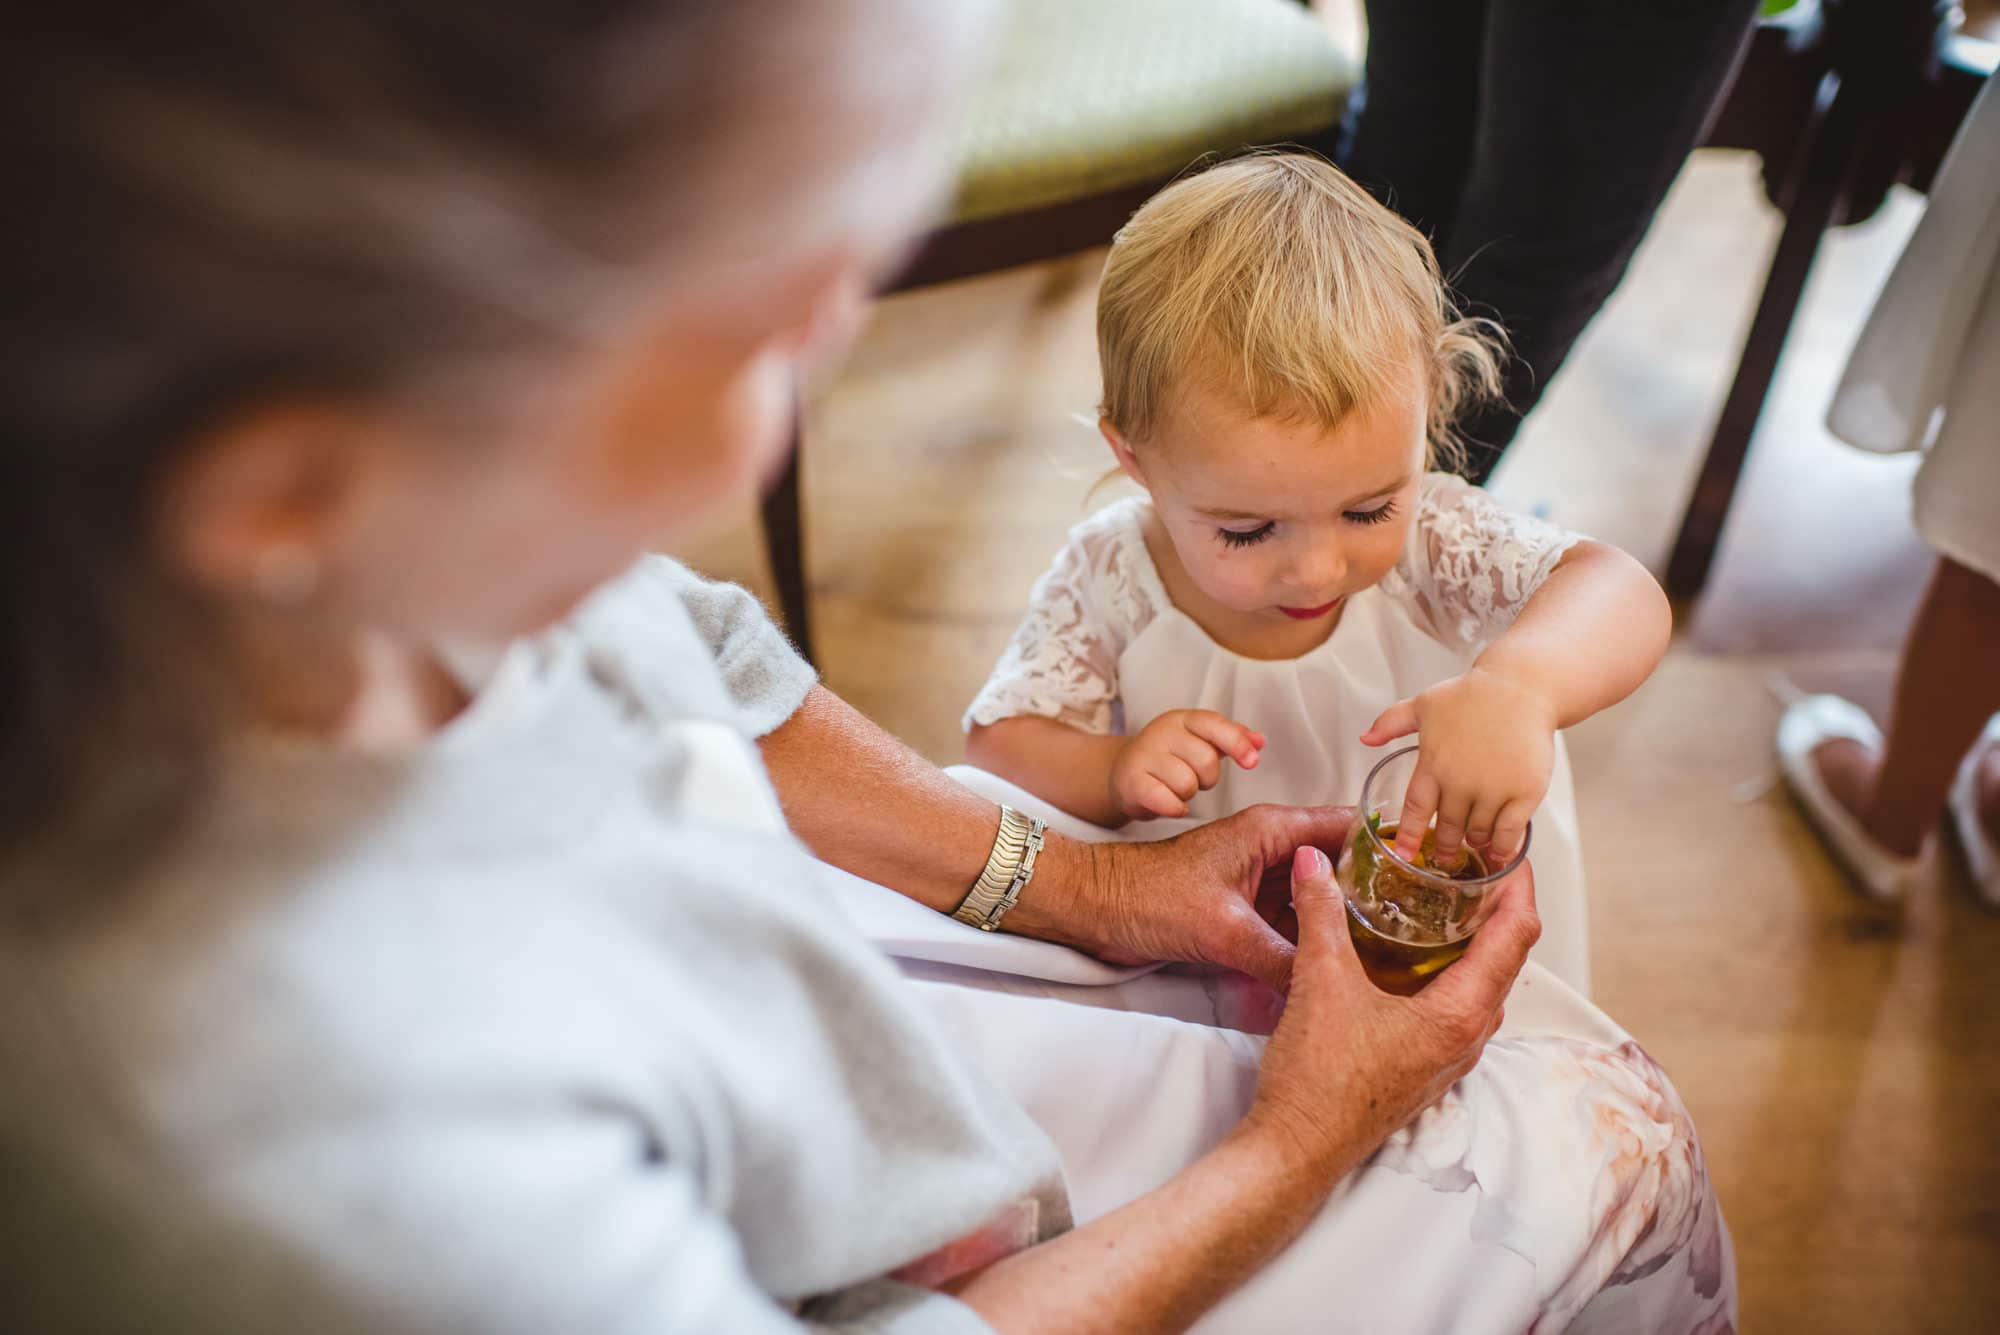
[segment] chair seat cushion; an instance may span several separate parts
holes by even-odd
[[[1338,120],[1359,64],[1304,7],[1286,0],[1012,0],[993,63],[971,102],[961,135],[953,221],[964,222],[1052,205],[1170,175],[1203,153],[1321,134]]]

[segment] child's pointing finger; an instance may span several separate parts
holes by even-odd
[[[1186,714],[1185,723],[1187,731],[1214,746],[1246,769],[1256,767],[1264,738],[1252,730],[1214,711],[1194,710]]]
[[[1360,737],[1362,744],[1370,746],[1379,746],[1417,731],[1420,722],[1415,699],[1399,701],[1383,712]]]

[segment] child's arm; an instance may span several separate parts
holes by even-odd
[[[1225,758],[1252,769],[1265,742],[1261,735],[1211,710],[1173,710],[1159,716],[1134,736],[1092,734],[1043,716],[1015,716],[970,728],[967,740],[967,761],[1031,791],[1076,816],[1102,826],[1117,827],[1132,819],[1185,816],[1194,793],[1215,787]]]
[[[1569,727],[1627,698],[1652,674],[1664,656],[1672,631],[1672,610],[1663,590],[1643,565],[1621,549],[1593,541],[1580,541],[1564,555],[1548,578],[1523,607],[1515,622],[1478,657],[1474,668],[1501,673],[1534,690],[1551,703],[1557,729]]]
[[[967,762],[1027,789],[1071,814],[1101,826],[1116,827],[1130,819],[1114,802],[1108,778],[1112,761],[1126,740],[1123,736],[1090,734],[1050,718],[1016,715],[987,725],[974,725],[967,734],[966,755]]]
[[[1544,794],[1553,762],[1553,734],[1627,697],[1649,676],[1664,654],[1672,627],[1671,609],[1660,587],[1641,564],[1615,547],[1585,540],[1570,548],[1506,630],[1478,658],[1469,671],[1389,708],[1361,738],[1374,747],[1418,731],[1423,750],[1408,791],[1397,842],[1399,854],[1414,854],[1434,813],[1437,818],[1437,853],[1451,857],[1462,839],[1509,855]]]

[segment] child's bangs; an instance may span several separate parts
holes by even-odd
[[[1423,388],[1428,378],[1428,349],[1419,329],[1380,330],[1375,337],[1359,341],[1343,336],[1324,307],[1313,318],[1299,319],[1308,312],[1278,312],[1267,306],[1244,311],[1186,347],[1173,383],[1194,384],[1233,403],[1252,416],[1333,429],[1354,413],[1367,413],[1392,396]]]

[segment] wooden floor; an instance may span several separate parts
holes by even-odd
[[[2000,1298],[2000,921],[1972,907],[1960,871],[1897,921],[1874,917],[1850,895],[1775,781],[1770,742],[1783,684],[1844,691],[1879,709],[1927,558],[1907,522],[1910,459],[1864,457],[1829,440],[1819,421],[1860,319],[1922,205],[1900,194],[1880,217],[1829,242],[1760,434],[1712,592],[1684,621],[1669,661],[1638,697],[1573,732],[1591,890],[1596,997],[1667,1065],[1695,1113],[1738,1246],[1747,1333],[1992,1331]],[[812,574],[826,679],[835,689],[940,763],[960,758],[957,718],[1019,615],[1027,591],[1108,462],[1086,416],[1095,403],[1094,255],[892,301],[810,409],[805,459]],[[1704,152],[1683,176],[1625,284],[1578,349],[1496,480],[1503,497],[1628,548],[1660,569],[1777,230],[1746,157]],[[748,523],[687,553],[705,567],[769,591]]]

